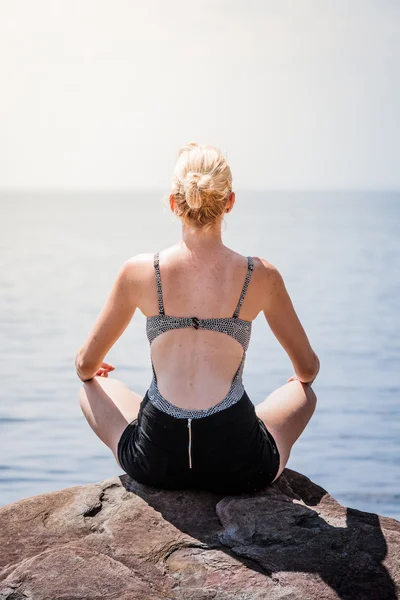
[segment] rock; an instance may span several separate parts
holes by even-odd
[[[258,493],[223,497],[204,492],[158,490],[135,482],[126,475],[111,478],[99,483],[78,486],[17,501],[0,509],[0,599],[5,600],[155,600],[166,599],[197,600],[304,600],[313,599],[396,600],[399,589],[400,523],[394,519],[341,506],[323,489],[304,476],[290,469],[286,469],[273,485]]]

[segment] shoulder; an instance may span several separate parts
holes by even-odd
[[[271,298],[280,296],[286,292],[285,284],[282,275],[277,266],[272,263],[263,257],[253,257],[254,265],[254,271],[255,271],[258,284],[258,288],[262,296]]]
[[[118,274],[118,279],[122,282],[137,285],[143,281],[150,272],[150,270],[153,266],[154,254],[148,253],[142,253],[133,256],[125,260],[120,266]]]
[[[266,259],[262,257],[253,257],[254,271],[255,269],[258,274],[260,278],[270,282],[280,279],[282,277],[277,267]]]
[[[153,266],[154,257],[154,253],[141,253],[133,256],[127,259],[123,262],[121,266],[121,270],[128,274],[132,276],[136,274],[138,275],[142,274],[144,270],[148,270],[149,266]]]
[[[125,260],[120,269],[132,278],[136,277],[141,281],[147,277],[154,277],[154,260],[156,252],[150,253],[143,253],[137,254]],[[160,255],[162,251],[163,257],[170,254],[170,251],[175,247],[170,247],[159,252]],[[164,264],[166,260],[162,260],[163,267],[168,266],[168,259],[167,261],[167,265]]]
[[[135,304],[139,303],[152,276],[154,276],[154,267],[153,269],[154,254],[148,253],[142,253],[133,256],[125,260],[120,266],[116,281],[121,293],[127,293]]]
[[[149,263],[153,264],[154,257],[155,253],[141,253],[133,256],[127,259],[125,262],[134,266],[140,266],[144,264],[149,264]]]

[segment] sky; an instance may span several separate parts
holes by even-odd
[[[179,148],[192,140],[219,146],[232,167],[234,189],[400,189],[400,2],[396,0],[34,0],[0,0],[0,189],[95,190],[168,189]]]

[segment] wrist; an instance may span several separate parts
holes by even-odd
[[[89,377],[86,375],[84,375],[78,371],[78,369],[77,368],[76,373],[77,375],[80,380],[84,383],[93,379],[94,375],[90,377]]]
[[[312,379],[308,381],[304,381],[298,377],[296,375],[295,377],[296,379],[303,384],[312,386],[311,385],[313,382],[315,378]]]
[[[319,359],[317,355],[315,355],[316,361],[316,368],[313,373],[312,377],[308,378],[305,381],[296,374],[295,375],[296,379],[297,379],[302,383],[310,385],[314,382],[319,372],[320,368],[320,363]]]
[[[311,379],[309,379],[305,380],[301,378],[295,374],[292,378],[298,381],[303,384],[311,386],[314,381],[316,377],[316,375]]]

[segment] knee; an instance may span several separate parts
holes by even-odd
[[[82,384],[78,392],[78,397],[79,403],[82,409],[83,409],[87,401],[87,396],[85,386],[85,384]]]
[[[302,384],[304,388],[305,393],[309,403],[313,405],[315,410],[317,401],[317,397],[314,390],[313,389],[310,385],[306,384]]]
[[[313,406],[315,408],[317,400],[317,397],[312,387],[308,384],[298,381],[300,380],[296,380],[291,382],[294,386],[298,386],[299,390],[301,388],[306,399],[308,404]]]
[[[106,389],[114,385],[115,380],[109,376],[108,378],[99,376],[94,376],[94,377],[83,382],[79,388],[78,397],[81,403],[87,399],[87,395],[90,394],[91,390],[96,391],[99,389],[99,386],[104,389]]]
[[[78,393],[78,399],[81,410],[86,419],[90,422],[92,411],[93,413],[92,404],[92,396],[90,392],[90,388],[88,389],[88,382],[84,382],[81,386]]]
[[[128,389],[127,384],[116,378],[96,376],[91,379],[83,382],[78,391],[78,400],[83,411],[84,407],[88,405],[88,397],[98,394],[102,391],[108,395],[117,392],[123,388]]]

